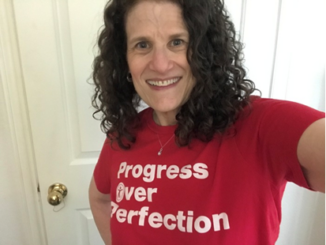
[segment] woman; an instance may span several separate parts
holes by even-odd
[[[105,27],[99,38],[100,55],[95,60],[93,77],[96,85],[93,103],[98,112],[102,112],[102,126],[107,135],[90,187],[90,202],[95,221],[105,244],[163,244],[274,244],[278,237],[281,214],[281,200],[286,182],[291,181],[306,188],[324,192],[324,114],[299,104],[249,96],[255,90],[253,83],[245,78],[245,73],[241,63],[241,45],[236,39],[233,25],[229,20],[221,2],[212,0],[189,0],[153,1],[114,0],[105,9]],[[150,106],[139,114],[136,109],[139,105],[140,98]]]

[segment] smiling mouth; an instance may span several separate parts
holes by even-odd
[[[176,78],[175,78],[164,80],[147,80],[147,84],[148,83],[151,85],[161,87],[168,86],[177,82],[180,80],[180,77]]]

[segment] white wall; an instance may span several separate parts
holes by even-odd
[[[0,105],[0,221],[0,245],[42,245],[46,244],[42,224],[41,210],[39,204],[37,188],[37,180],[33,163],[33,148],[30,133],[23,82],[20,69],[19,54],[15,32],[15,25],[12,5],[11,1],[0,1]]]
[[[23,185],[21,169],[19,163],[19,154],[15,137],[15,133],[10,100],[8,97],[7,74],[10,64],[6,64],[5,60],[4,39],[0,37],[0,221],[0,244],[14,245],[23,244],[25,242],[30,240],[27,227],[29,226],[28,210]],[[4,19],[0,18],[1,23],[0,28],[1,33],[7,31],[4,27]],[[3,17],[2,9],[0,3],[0,17]]]
[[[325,17],[326,1],[322,0],[305,1],[301,0],[286,0],[272,1],[250,0],[227,0],[226,2],[244,43],[245,65],[248,70],[248,77],[256,83],[257,88],[261,90],[263,97],[269,97],[299,102],[325,112],[325,51],[326,47],[325,28],[326,19]],[[282,217],[281,230],[277,245],[320,245],[325,244],[325,195],[308,191],[293,184],[288,183],[282,203]]]
[[[302,103],[320,110],[325,111],[325,47],[326,39],[324,30],[326,2],[323,0],[316,0],[308,2],[301,0],[287,0],[282,2],[277,43],[277,50],[275,60],[274,75],[271,88],[271,97],[295,101]],[[298,187],[293,184],[288,184],[282,203],[283,217],[280,236],[277,245],[298,244],[320,245],[325,243],[325,194],[317,194]]]
[[[0,204],[0,244],[13,245],[24,244],[24,241],[29,240],[26,228],[28,225],[28,219],[26,202],[22,187],[22,177],[19,164],[17,164],[17,152],[14,147],[15,146],[13,136],[12,126],[10,120],[5,99],[1,73],[0,76]]]

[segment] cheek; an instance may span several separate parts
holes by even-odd
[[[144,69],[142,64],[140,63],[142,62],[138,62],[132,61],[130,62],[128,62],[129,70],[129,71],[131,74],[134,80],[135,79],[139,79],[139,78],[142,73]]]
[[[189,96],[194,88],[196,83],[195,79],[191,74],[189,82],[187,85],[187,97]]]
[[[134,58],[130,55],[127,54],[127,62],[129,70],[129,71],[131,74],[135,73],[137,63],[136,63]]]

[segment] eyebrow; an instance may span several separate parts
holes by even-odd
[[[188,32],[179,32],[181,33],[174,34],[169,37],[170,39],[174,39],[178,38],[187,37],[189,36]]]
[[[142,41],[150,40],[151,38],[148,36],[137,36],[132,38],[131,38],[129,42],[127,39],[127,43],[131,44],[136,43]],[[189,32],[183,31],[182,32],[176,33],[169,36],[169,40],[170,39],[185,38],[189,36],[188,33]]]

